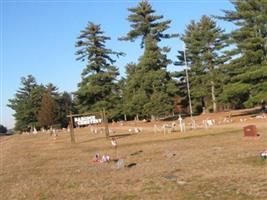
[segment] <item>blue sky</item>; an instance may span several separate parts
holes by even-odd
[[[77,90],[77,85],[80,80],[80,75],[85,64],[75,60],[75,49],[74,45],[80,30],[84,29],[88,21],[100,24],[106,35],[113,39],[107,43],[107,47],[117,51],[124,51],[127,55],[116,62],[122,77],[125,72],[125,65],[130,62],[136,62],[142,52],[140,48],[140,40],[133,43],[118,41],[117,38],[126,34],[130,29],[129,24],[126,19],[129,13],[126,8],[135,6],[138,2],[133,0],[106,0],[62,1],[58,0],[32,1],[16,1],[2,0],[1,3],[1,110],[1,119],[0,123],[11,129],[15,122],[12,116],[13,111],[7,107],[8,99],[13,98],[20,85],[20,81],[21,77],[31,74],[36,78],[38,83],[46,84],[50,82],[57,86],[60,92],[67,91],[69,92]],[[233,9],[232,4],[227,0],[152,0],[151,3],[157,14],[162,14],[166,19],[172,19],[172,25],[168,32],[173,33],[183,33],[186,26],[191,20],[198,20],[203,15],[222,15],[222,9]],[[171,39],[160,44],[166,45],[172,48],[171,52],[168,54],[170,59],[175,60],[176,51],[183,49],[182,42],[178,39]],[[233,25],[228,23],[219,21],[218,24],[228,32],[233,29]],[[180,69],[171,65],[168,69],[172,71]]]

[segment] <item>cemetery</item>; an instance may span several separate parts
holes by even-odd
[[[170,200],[267,200],[267,194],[267,0],[173,0],[169,1],[157,0],[120,1],[106,0],[59,1],[49,0],[23,1],[3,0],[1,4],[1,36],[0,105],[0,200],[11,200]]]
[[[153,199],[208,199],[212,196],[216,199],[263,199],[267,196],[266,189],[266,165],[267,123],[266,114],[254,115],[234,115],[230,121],[226,121],[228,113],[207,114],[194,117],[196,128],[191,127],[191,117],[169,121],[124,121],[109,123],[110,136],[107,140],[104,130],[105,126],[101,124],[74,128],[75,138],[75,143],[71,144],[70,133],[67,129],[56,131],[57,135],[51,137],[49,133],[38,132],[1,138],[2,150],[2,160],[4,164],[1,174],[1,182],[4,199],[85,199],[138,199],[142,198]],[[258,136],[245,135],[244,126],[255,125]],[[211,120],[212,124],[205,125],[207,120]],[[92,129],[99,130],[92,133]],[[246,117],[246,121],[240,121]]]

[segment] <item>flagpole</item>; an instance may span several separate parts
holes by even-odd
[[[195,128],[195,123],[193,119],[192,105],[191,98],[190,86],[188,72],[188,67],[186,53],[186,46],[184,43],[184,58],[186,75],[187,89],[188,93],[189,105],[190,112],[190,116],[192,123],[192,127]]]

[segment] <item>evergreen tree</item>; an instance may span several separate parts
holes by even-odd
[[[136,115],[142,117],[144,111],[143,108],[145,104],[149,101],[148,97],[146,95],[144,90],[142,90],[141,85],[142,80],[140,80],[140,76],[141,78],[142,76],[141,70],[138,70],[138,66],[133,63],[131,63],[126,66],[126,74],[127,74],[126,78],[123,82],[122,88],[123,94],[123,113],[127,115],[129,119],[133,119]]]
[[[131,24],[132,30],[129,31],[125,37],[121,37],[120,40],[133,41],[140,37],[141,37],[141,46],[143,49],[145,41],[148,38],[158,41],[158,42],[165,38],[166,39],[173,37],[177,37],[179,35],[175,34],[168,34],[164,33],[170,26],[171,20],[160,21],[158,21],[163,19],[163,15],[153,15],[155,12],[152,7],[148,1],[149,0],[144,0],[139,3],[137,7],[129,8],[127,9],[132,13],[128,16],[128,20]]]
[[[171,113],[173,106],[174,96],[176,91],[174,83],[169,73],[166,71],[167,65],[171,63],[166,54],[171,50],[166,47],[160,48],[158,44],[162,39],[166,39],[176,37],[178,34],[166,34],[165,31],[169,28],[171,21],[169,20],[163,20],[163,15],[154,15],[155,11],[149,3],[148,1],[141,1],[136,7],[127,9],[132,13],[128,16],[128,20],[131,24],[132,30],[130,30],[126,36],[119,39],[124,40],[128,40],[133,41],[141,37],[141,47],[144,48],[144,53],[139,60],[138,65],[128,65],[127,70],[127,77],[124,92],[124,107],[131,116],[133,113],[144,117],[165,115]]]
[[[266,24],[267,20],[267,0],[250,0],[244,1],[239,0],[235,1],[231,1],[235,8],[233,11],[225,10],[225,16],[219,18],[234,23],[237,28],[231,32],[229,43],[235,46],[227,54],[232,57],[231,62],[225,66],[224,73],[226,76],[225,82],[226,86],[224,88],[221,98],[226,102],[230,102],[232,107],[239,108],[245,106],[250,107],[261,102],[263,100],[267,101],[267,86],[266,88],[267,80],[266,72],[267,62],[267,28]]]
[[[49,93],[51,97],[51,101],[52,99],[54,102],[53,114],[54,126],[61,127],[65,127],[65,129],[68,125],[68,120],[67,115],[71,112],[69,111],[76,112],[72,101],[71,94],[70,94],[67,92],[60,93],[58,92],[58,88],[51,83],[49,83],[46,87],[46,89]]]
[[[73,112],[75,112],[74,107],[71,96],[72,95],[67,92],[63,92],[62,95],[61,93],[57,99],[57,114],[56,119],[57,123],[61,125],[61,127],[67,128],[69,122],[68,121],[67,115],[72,111]]]
[[[42,127],[48,128],[49,127],[55,124],[55,112],[56,104],[54,99],[53,98],[51,93],[52,93],[51,87],[48,87],[44,93],[42,99],[40,108],[37,114],[38,124]]]
[[[58,88],[54,85],[51,83],[49,83],[45,86],[46,90],[45,92],[49,92],[51,96],[54,100],[57,100],[59,97]]]
[[[119,74],[118,69],[114,66],[115,60],[111,57],[114,55],[118,56],[123,55],[123,53],[117,52],[112,51],[111,49],[107,49],[105,46],[106,41],[111,39],[108,37],[103,35],[103,32],[100,25],[89,23],[85,29],[81,31],[81,35],[79,36],[76,45],[78,49],[76,53],[77,57],[77,60],[85,61],[87,64],[85,68],[82,73],[82,80],[78,86],[78,91],[76,92],[77,104],[78,108],[80,112],[95,111],[99,111],[105,108],[109,114],[113,112],[120,99],[118,95],[118,87],[116,82],[116,78]]]
[[[8,106],[15,111],[15,112],[14,116],[16,121],[15,125],[15,129],[20,131],[29,129],[29,127],[34,125],[37,123],[37,119],[36,114],[39,109],[44,87],[37,84],[35,78],[31,75],[26,76],[28,77],[22,77],[21,81],[22,87],[18,90],[13,99],[9,99],[9,103]]]
[[[221,28],[216,25],[216,22],[209,17],[204,15],[199,22],[192,21],[187,27],[185,31],[181,38],[186,46],[186,51],[187,61],[190,68],[189,73],[189,77],[191,87],[192,97],[197,112],[202,111],[202,107],[207,107],[215,112],[217,111],[217,97],[222,90],[221,85],[222,73],[220,73],[220,66],[227,61],[227,57],[222,54],[222,50],[226,45],[226,36]],[[184,65],[184,51],[178,51],[178,62],[176,62],[176,65]],[[185,89],[186,80],[185,77],[185,72],[179,74],[181,83],[180,85]]]
[[[21,131],[25,130],[29,130],[34,126],[37,128],[44,127],[48,127],[52,125],[60,127],[67,127],[68,123],[66,116],[72,108],[73,111],[72,101],[69,94],[65,92],[59,95],[57,87],[50,83],[45,86],[41,85],[38,85],[34,77],[30,75],[21,79],[22,86],[17,92],[14,98],[9,100],[9,105],[15,112],[14,116],[16,120],[15,129]]]

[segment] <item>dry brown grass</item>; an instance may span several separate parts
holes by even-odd
[[[1,158],[2,162],[0,178],[1,190],[1,199],[35,199],[43,200],[48,199],[129,199],[193,199],[227,199],[231,200],[238,199],[267,199],[267,163],[259,159],[259,153],[267,147],[267,120],[260,120],[256,123],[262,137],[255,139],[243,139],[242,125],[238,124],[221,125],[207,130],[203,129],[189,131],[182,135],[178,133],[164,134],[153,134],[152,124],[146,123],[146,131],[140,134],[119,138],[119,156],[124,159],[125,165],[134,162],[138,164],[131,168],[116,169],[115,163],[92,164],[90,161],[95,152],[102,154],[106,153],[112,156],[114,154],[109,141],[105,139],[104,135],[91,135],[87,128],[76,130],[77,143],[71,146],[69,135],[61,132],[55,141],[50,135],[39,135],[33,136],[17,135],[1,138]],[[140,150],[144,151],[137,155],[129,155]],[[123,132],[121,126],[119,131]]]

